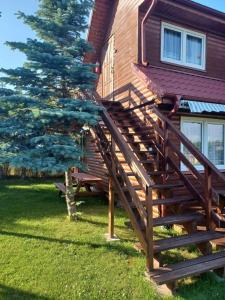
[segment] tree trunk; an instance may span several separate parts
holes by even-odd
[[[76,205],[75,200],[74,198],[75,194],[72,182],[71,169],[68,169],[66,173],[65,171],[65,178],[66,190],[66,194],[65,196],[67,205],[68,213],[69,218],[71,221],[76,219]]]

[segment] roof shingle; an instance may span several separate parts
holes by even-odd
[[[149,89],[150,89],[160,97],[168,96],[173,95],[179,95],[185,99],[203,101],[217,103],[225,103],[225,81],[223,80],[208,77],[189,73],[186,73],[174,70],[161,68],[153,66],[145,67],[138,65],[133,65],[133,69],[135,73],[140,79],[144,81]]]

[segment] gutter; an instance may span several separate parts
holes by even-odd
[[[147,66],[148,66],[149,62],[147,61],[146,54],[146,39],[145,28],[145,24],[149,16],[150,16],[158,1],[159,0],[152,0],[152,2],[150,6],[141,23],[141,57],[142,65]]]
[[[169,118],[170,118],[175,115],[176,115],[178,110],[179,110],[181,98],[182,98],[182,95],[174,95],[174,100],[175,98],[174,102],[174,106],[173,109],[169,112],[168,117]]]

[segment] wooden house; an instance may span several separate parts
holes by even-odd
[[[93,45],[94,52],[86,56],[85,61],[97,64],[96,70],[98,74],[94,96],[105,108],[102,114],[102,120],[92,133],[92,137],[88,142],[87,147],[94,154],[88,160],[89,172],[102,178],[104,182],[104,187],[108,190],[108,178],[110,185],[110,205],[113,210],[113,191],[118,195],[130,219],[147,259],[147,269],[151,277],[159,284],[170,283],[184,277],[202,273],[209,270],[215,270],[225,266],[225,252],[212,253],[211,242],[224,236],[221,228],[225,226],[225,220],[223,215],[225,190],[225,115],[225,14],[189,0],[95,0],[88,37],[89,42]],[[172,249],[187,246],[194,243],[203,255],[198,258],[169,266],[162,267],[161,252]],[[154,226],[170,226],[175,224],[182,225],[186,232],[180,236],[159,240],[155,239]],[[154,262],[159,261],[158,267]]]

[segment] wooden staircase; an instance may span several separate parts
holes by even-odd
[[[220,198],[221,193],[216,190],[213,185],[212,177],[216,176],[225,182],[225,178],[205,156],[199,152],[183,134],[175,128],[171,121],[154,106],[144,105],[127,110],[123,108],[119,102],[104,101],[103,104],[105,108],[102,112],[102,120],[93,133],[96,139],[98,147],[109,171],[109,175],[121,202],[129,217],[132,226],[138,238],[146,257],[148,275],[158,284],[170,283],[182,278],[225,267],[225,250],[217,253],[212,253],[212,241],[224,237],[223,233],[214,231],[217,225],[222,227],[225,223],[223,218],[222,211],[225,205]],[[161,252],[177,248],[186,247],[190,245],[196,245],[202,255],[194,259],[170,265],[162,265]],[[181,225],[186,232],[176,237],[171,237],[158,240],[155,235],[155,227],[164,226],[170,227],[176,224]],[[204,174],[200,174],[181,152],[179,148],[172,141],[172,137],[177,138],[204,167]],[[181,162],[190,171],[190,176],[186,176],[180,169]],[[198,225],[205,226],[205,232],[198,230]],[[159,262],[157,267],[155,261]],[[185,196],[181,194],[185,191]]]

